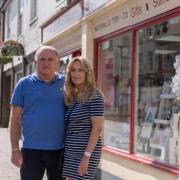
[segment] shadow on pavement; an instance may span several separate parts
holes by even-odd
[[[105,171],[103,171],[100,169],[99,168],[97,172],[94,180],[125,180],[121,178],[113,175]]]

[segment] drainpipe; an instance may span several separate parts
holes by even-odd
[[[0,127],[4,126],[3,125],[2,113],[3,103],[3,97],[2,99],[3,95],[3,83],[4,85],[3,80],[3,64],[0,63],[0,89],[1,87],[0,92]],[[1,25],[2,34],[1,32],[2,43],[4,41],[4,37],[5,33],[4,34],[5,30],[5,12],[0,9],[0,10],[2,14],[2,16],[1,21],[2,19]]]
[[[1,85],[0,94],[0,127],[2,127],[3,126],[2,115],[3,99],[2,96],[3,98],[3,64],[0,64],[0,87]]]
[[[10,89],[11,94],[13,93],[14,85],[15,75],[15,71],[13,63],[13,59],[12,62],[11,73],[10,77],[11,75],[11,91]],[[10,95],[10,96],[11,96],[12,95]]]
[[[27,61],[25,56],[23,56],[22,66],[23,76],[23,77],[26,76],[27,70],[26,69],[27,65]]]
[[[179,180],[180,180],[180,136],[179,139],[177,140],[179,140],[178,144],[179,154]],[[180,114],[179,116],[179,122],[180,120]]]
[[[83,19],[84,15],[84,0],[82,0],[81,3],[81,7],[82,15],[81,15]]]

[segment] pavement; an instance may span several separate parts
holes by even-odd
[[[20,180],[19,169],[11,163],[11,151],[9,135],[9,130],[6,128],[0,128],[0,180]],[[102,171],[99,169],[94,180],[123,180],[123,179],[116,177],[107,172],[103,171]],[[47,180],[46,174],[43,179],[43,180]]]
[[[9,135],[9,130],[6,128],[0,128],[0,180],[20,180],[19,169],[11,163],[11,151]],[[46,175],[43,179],[43,180],[47,180]]]
[[[7,128],[0,128],[0,180],[20,180],[19,173],[19,168],[15,167],[12,163],[11,165],[10,156],[11,156],[10,151],[11,153],[10,144],[9,133]]]

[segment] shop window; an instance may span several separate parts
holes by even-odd
[[[175,61],[175,56],[180,54],[180,16],[169,20],[140,30],[137,33],[137,57],[139,65],[138,71],[138,100],[136,124],[136,138],[135,149],[137,153],[150,157],[158,161],[178,167],[179,160],[178,153],[178,139],[180,135],[180,121],[177,113],[180,111],[180,107],[171,89],[172,77],[174,76],[175,72],[173,65]]]
[[[68,62],[73,58],[77,56],[81,56],[81,49],[79,49],[74,51],[70,54],[65,56],[62,56],[60,59],[58,70],[59,73],[66,74],[66,70]]]
[[[15,73],[15,78],[14,85],[16,85],[16,84],[23,76],[23,72],[21,71],[19,71]]]
[[[72,54],[65,56],[60,58],[60,59],[59,65],[58,72],[62,74],[66,74],[66,69],[67,65],[70,60],[71,58],[72,60]]]
[[[129,147],[129,132],[130,128],[129,124],[130,112],[130,88],[131,66],[131,46],[130,41],[131,37],[130,33],[127,33],[108,40],[100,43],[99,60],[99,83],[100,87],[104,94],[105,100],[105,115],[104,138],[104,145],[110,146],[127,151]]]
[[[33,62],[29,64],[28,64],[26,68],[26,74],[29,75],[33,73],[34,71],[35,73],[35,69],[34,62]]]

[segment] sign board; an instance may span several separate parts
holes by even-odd
[[[43,29],[43,42],[46,42],[58,34],[62,33],[66,29],[70,27],[74,24],[78,22],[82,17],[82,11],[81,4],[79,3],[77,4],[67,11],[62,15],[60,16],[47,26],[44,28]]]
[[[105,16],[99,18],[94,21],[93,29],[94,37],[96,38],[104,35],[111,32],[115,31],[124,27],[130,26],[138,23],[150,18],[168,11],[172,9],[180,6],[180,1],[178,0],[132,0],[134,1],[130,1],[124,5],[109,13]]]

